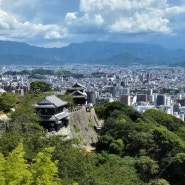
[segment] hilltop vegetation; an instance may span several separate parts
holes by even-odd
[[[159,179],[166,179],[170,184],[179,185],[184,184],[184,176],[183,174],[185,162],[184,158],[185,154],[185,124],[183,121],[156,109],[151,109],[142,114],[129,107],[124,105],[119,102],[114,102],[112,103],[106,103],[97,105],[96,109],[99,116],[105,120],[105,124],[100,138],[96,146],[98,152],[102,153],[106,153],[106,155],[115,155],[121,157],[122,160],[127,159],[128,163],[135,169],[141,180],[145,183],[150,183],[154,181],[159,181]]]
[[[43,129],[39,124],[40,118],[34,112],[32,104],[44,96],[42,93],[27,94],[25,97],[21,97],[15,106],[15,111],[9,113],[12,120],[11,124],[6,124],[5,131],[0,138],[0,174],[1,184],[26,184],[30,185],[44,183],[42,184],[83,185],[157,185],[184,185],[185,155],[185,122],[164,113],[156,109],[149,110],[142,114],[119,102],[108,103],[104,102],[95,106],[96,112],[99,118],[104,119],[104,126],[99,136],[99,140],[95,145],[95,151],[89,152],[75,146],[75,140],[67,140],[62,136],[57,136],[47,137]]]

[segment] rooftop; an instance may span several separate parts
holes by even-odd
[[[59,107],[63,106],[67,104],[67,102],[62,100],[56,96],[54,95],[50,95],[52,96],[48,96],[43,99],[35,104],[34,106],[35,108],[40,107],[46,107],[50,108],[48,107],[52,108]]]

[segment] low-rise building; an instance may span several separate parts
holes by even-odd
[[[60,99],[54,95],[50,95],[52,96],[48,96],[43,99],[35,104],[34,107],[36,110],[39,115],[40,113],[41,119],[41,125],[50,132],[51,131],[57,131],[64,126],[66,127],[68,124],[69,116],[70,114],[65,107],[68,103],[67,102]]]

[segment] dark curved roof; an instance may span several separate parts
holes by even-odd
[[[48,96],[43,99],[35,104],[34,107],[49,107],[47,108],[51,107],[52,108],[59,107],[63,106],[67,104],[67,102],[62,100],[56,96],[54,95],[50,95],[52,96]]]

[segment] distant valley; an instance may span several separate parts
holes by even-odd
[[[23,43],[7,41],[0,41],[0,65],[47,65],[58,64],[56,65],[79,63],[93,64],[120,65],[145,64],[150,65],[156,64],[163,65],[175,65],[184,66],[185,62],[185,50],[181,49],[168,49],[159,45],[131,43],[123,43],[101,42],[93,42],[77,43],[71,44],[65,47],[59,48],[45,48],[33,46]]]

